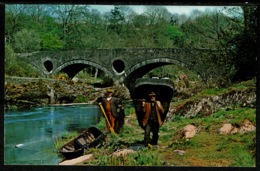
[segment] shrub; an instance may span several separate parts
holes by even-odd
[[[53,50],[62,49],[64,46],[64,42],[60,40],[59,39],[57,36],[50,33],[44,33],[41,37],[41,48],[44,50]]]
[[[29,30],[25,29],[19,31],[14,34],[14,50],[17,52],[29,52],[36,51],[40,49],[40,44],[41,40],[39,34],[34,31]]]
[[[39,77],[40,75],[39,71],[34,68],[34,67],[22,60],[16,57],[14,51],[10,45],[6,44],[5,47],[5,74],[11,76],[17,76],[34,77]]]
[[[76,97],[74,101],[74,103],[85,103],[83,102],[87,103],[89,99],[88,98],[88,97],[81,95],[80,95]]]

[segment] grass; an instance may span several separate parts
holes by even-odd
[[[239,108],[234,110],[226,111],[221,110],[209,117],[188,119],[182,118],[177,121],[171,121],[167,122],[160,128],[158,145],[159,143],[159,148],[150,149],[142,146],[143,135],[143,131],[138,124],[135,115],[131,114],[127,116],[129,124],[125,124],[122,134],[119,135],[107,134],[106,143],[102,147],[90,149],[85,153],[92,153],[94,157],[93,159],[82,164],[86,165],[105,166],[197,166],[206,167],[210,166],[225,167],[237,166],[242,167],[255,167],[255,158],[252,156],[255,151],[253,144],[253,140],[256,135],[255,131],[243,134],[238,133],[229,135],[222,135],[217,132],[224,122],[228,120],[238,124],[243,121],[245,115],[255,123],[255,109],[245,108]],[[194,137],[189,140],[186,140],[180,137],[179,134],[183,127],[191,123],[192,123],[198,127],[199,131]],[[140,149],[129,155],[116,157],[111,154],[120,149],[124,149],[140,145]],[[106,127],[104,118],[102,118],[100,123],[96,126],[106,134]],[[182,156],[173,151],[176,150],[184,150],[185,152]],[[64,133],[64,137],[74,137],[68,133]],[[58,144],[63,145],[60,141]]]
[[[213,135],[208,132],[204,131],[199,133],[194,137],[188,141],[176,142],[171,145],[169,151],[173,151],[176,149],[181,149],[187,152],[183,156],[175,155],[176,161],[173,161],[173,164],[179,166],[221,166],[225,167],[236,166],[247,166],[251,167],[255,166],[255,161],[249,151],[252,143],[254,143],[249,141],[255,136],[255,132],[246,134],[242,136],[242,135],[238,134],[230,135]],[[244,137],[248,142],[243,141],[240,137]]]
[[[200,100],[202,98],[208,97],[213,95],[217,95],[220,96],[226,93],[231,92],[232,92],[232,90],[238,91],[240,90],[242,91],[249,88],[256,88],[256,79],[251,79],[253,80],[243,81],[245,82],[240,82],[231,86],[232,87],[218,88],[213,88],[203,89],[203,90],[199,92],[199,91],[195,94],[188,98],[180,99],[178,97],[174,97],[173,100],[176,103],[171,103],[171,107],[175,107],[189,102],[192,101]],[[191,91],[193,90],[192,88]]]
[[[216,88],[212,89],[207,89],[202,91],[202,94],[205,95],[219,95],[224,93],[227,92],[227,89],[223,88]]]
[[[222,88],[216,88],[206,89],[202,91],[202,94],[205,95],[220,95],[228,92],[232,90],[243,90],[249,88],[255,88],[256,82],[256,80],[255,79],[251,80],[242,82],[232,85],[232,87]]]
[[[186,118],[176,115],[169,121],[164,123],[160,128],[158,143],[159,147],[155,147],[151,149],[143,146],[142,144],[144,130],[139,125],[133,108],[126,109],[126,115],[124,128],[121,134],[117,135],[107,134],[105,119],[102,118],[96,127],[106,134],[106,142],[101,148],[92,148],[85,153],[92,153],[94,157],[92,160],[82,163],[83,165],[116,166],[176,166],[227,167],[255,167],[256,163],[255,158],[256,146],[255,144],[256,130],[248,133],[238,133],[226,135],[219,134],[219,130],[224,123],[230,123],[234,126],[239,126],[243,123],[244,119],[248,119],[256,126],[256,109],[243,107],[234,104],[227,110],[221,109],[209,116],[205,117]],[[197,134],[192,138],[187,140],[183,138],[181,130],[188,124],[194,124],[198,129]],[[133,147],[138,147],[134,153],[124,156],[116,157],[111,154],[116,151],[122,149],[130,148]],[[207,94],[223,93],[229,90],[225,89],[218,90],[212,89],[203,92]],[[182,150],[184,151],[183,155],[178,154],[175,150]],[[243,88],[244,84],[234,86],[236,88]],[[252,84],[247,82],[247,85]]]
[[[74,101],[74,103],[87,103],[89,100],[90,99],[86,96],[80,95],[76,97]]]
[[[132,107],[128,107],[126,108],[125,109],[125,115],[127,116],[131,114],[134,114],[135,113],[135,109]]]
[[[86,162],[83,164],[90,165],[109,166],[162,166],[164,162],[160,160],[158,156],[152,151],[147,148],[143,148],[143,149],[134,153],[132,153],[127,156],[114,156],[108,155],[105,153],[99,153],[98,155],[96,151],[95,156],[94,154],[95,158],[98,158],[98,160],[94,160]]]
[[[61,147],[66,143],[75,138],[78,134],[76,131],[73,131],[71,132],[66,131],[62,133],[61,137],[56,137],[55,143],[54,144],[54,148],[57,153]]]

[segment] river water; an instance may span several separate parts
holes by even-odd
[[[61,137],[62,134],[67,131],[76,131],[81,132],[89,127],[94,126],[99,122],[99,118],[103,115],[97,105],[72,105],[70,106],[54,106],[40,107],[23,110],[6,110],[4,117],[4,165],[57,165],[62,160],[59,156],[54,147],[55,139]]]

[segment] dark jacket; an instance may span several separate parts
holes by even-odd
[[[118,115],[118,110],[116,110],[120,107],[118,106],[121,105],[119,99],[115,97],[111,97],[111,108],[112,114],[115,118],[118,117],[119,113]],[[101,102],[102,106],[105,108],[107,100],[107,97],[102,97],[98,99],[97,100],[98,103]]]

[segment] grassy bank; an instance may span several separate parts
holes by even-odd
[[[238,109],[226,111],[221,110],[209,117],[201,118],[186,119],[181,117],[175,120],[166,122],[160,129],[158,145],[151,148],[143,147],[142,143],[143,137],[143,131],[139,126],[134,113],[131,113],[126,116],[126,122],[122,134],[118,135],[107,134],[106,142],[102,147],[89,149],[86,153],[92,153],[94,157],[93,159],[81,164],[90,165],[104,165],[108,166],[112,165],[137,166],[244,166],[251,167],[255,166],[255,144],[254,140],[256,135],[255,131],[248,133],[241,134],[241,133],[226,135],[219,134],[218,131],[222,124],[228,121],[234,125],[240,125],[243,121],[246,118],[252,121],[255,126],[255,109],[247,108],[236,108]],[[191,123],[195,125],[199,130],[195,137],[188,140],[181,137],[181,132],[182,128]],[[130,149],[134,149],[134,153],[118,157],[112,156],[113,152],[126,148]],[[106,134],[105,120],[102,118],[100,122],[97,126],[100,129]],[[175,151],[183,151],[183,155]],[[63,143],[59,142],[58,144],[62,145]],[[66,141],[69,139],[62,139]]]
[[[105,119],[101,118],[100,122],[95,126],[106,134],[106,141],[104,145],[98,148],[92,148],[86,151],[86,154],[93,153],[93,158],[81,164],[85,165],[104,166],[195,166],[228,167],[232,166],[237,167],[255,167],[256,143],[256,131],[241,133],[227,134],[220,134],[220,128],[226,123],[230,123],[233,127],[238,128],[243,125],[245,119],[249,120],[254,125],[256,125],[256,108],[242,107],[236,103],[227,108],[219,109],[214,113],[209,116],[203,117],[199,116],[188,118],[178,115],[174,115],[160,127],[158,146],[154,146],[150,148],[143,146],[143,136],[144,131],[138,124],[134,108],[128,106],[125,110],[126,114],[124,127],[122,133],[118,135],[107,134]],[[210,95],[222,94],[224,92],[232,91],[235,89],[244,89],[256,86],[251,82],[245,82],[226,89],[212,89],[204,90],[196,96],[193,96],[188,99],[180,101],[172,102],[171,107],[177,106],[181,103],[185,103],[186,100],[197,100],[200,96],[203,97]],[[198,130],[195,136],[189,139],[185,139],[182,132],[183,128],[190,124],[194,125]],[[64,136],[70,138],[58,138],[56,144],[56,149],[77,135],[68,133]],[[133,153],[128,154],[124,156],[114,156],[113,154],[124,149],[132,149]]]

